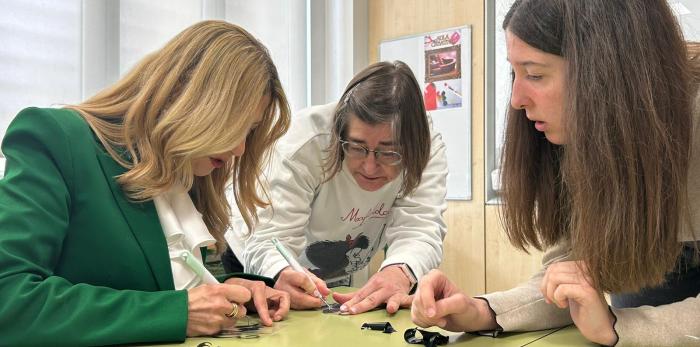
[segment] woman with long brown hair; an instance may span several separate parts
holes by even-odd
[[[265,47],[241,27],[221,21],[203,21],[184,30],[162,48],[144,58],[136,67],[119,81],[80,104],[57,109],[28,108],[20,112],[9,127],[1,147],[8,160],[4,178],[0,182],[0,307],[2,345],[100,345],[184,340],[186,336],[210,335],[234,324],[249,309],[256,308],[264,325],[283,318],[289,310],[289,295],[244,278],[214,278],[202,265],[204,247],[214,245],[221,250],[226,243],[222,236],[229,224],[230,208],[225,195],[226,186],[233,180],[237,206],[248,224],[256,220],[255,209],[268,205],[257,193],[263,162],[270,147],[288,128],[290,113],[275,67]]]
[[[697,87],[697,48],[684,42],[678,23],[665,0],[643,1],[611,0],[520,0],[515,2],[503,21],[513,81],[502,166],[503,198],[502,217],[509,240],[518,248],[549,249],[544,260],[545,269],[517,288],[470,299],[438,272],[432,273],[420,284],[413,308],[413,318],[420,326],[439,325],[451,330],[470,331],[488,330],[507,331],[535,330],[574,324],[588,340],[605,345],[689,345],[700,332],[700,273],[696,244],[700,219],[700,169],[699,144],[693,138],[693,127],[698,125],[698,110],[693,108]],[[612,307],[605,301],[603,293],[611,293]]]

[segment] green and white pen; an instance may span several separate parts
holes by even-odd
[[[191,269],[201,278],[203,283],[208,284],[218,284],[219,282],[205,267],[200,260],[195,257],[190,251],[184,250],[180,255],[180,257],[185,263]]]
[[[286,247],[276,238],[272,238],[272,242],[275,247],[288,263],[292,269],[305,275],[314,286],[315,288],[313,295],[318,298],[329,308],[331,308],[330,304],[328,303],[318,289],[315,283],[307,271],[300,265],[296,259]]]

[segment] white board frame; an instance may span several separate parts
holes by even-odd
[[[432,119],[434,129],[440,133],[447,148],[448,173],[447,184],[447,200],[472,200],[472,194],[471,144],[472,92],[471,88],[472,82],[472,31],[470,26],[461,26],[382,41],[379,46],[379,56],[382,61],[402,60],[411,68],[424,92],[430,82],[426,77],[426,55],[426,37],[432,37],[442,33],[460,32],[461,36],[459,58],[461,77],[460,85],[450,89],[444,99],[461,97],[461,106],[451,106],[456,104],[449,104],[444,108],[428,111]],[[454,78],[443,83],[446,89],[447,82],[458,80]]]

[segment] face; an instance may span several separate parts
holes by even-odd
[[[242,156],[245,151],[245,142],[246,138],[241,139],[239,144],[233,146],[231,150],[205,157],[194,159],[192,164],[194,175],[200,177],[209,175],[214,170],[225,166],[232,158]],[[246,132],[246,136],[251,130],[255,128],[262,119],[264,111],[270,103],[271,98],[268,94],[262,98],[255,111],[255,114],[251,115],[255,119],[251,127]]]
[[[513,108],[525,110],[526,116],[533,124],[536,130],[543,132],[548,141],[555,144],[565,144],[567,140],[567,135],[563,126],[564,100],[566,69],[566,61],[562,57],[544,52],[529,45],[507,30],[506,35],[506,43],[509,61],[514,73],[514,79],[510,103]]]
[[[392,166],[379,163],[376,159],[372,152],[363,159],[357,159],[345,157],[346,164],[349,171],[358,184],[363,190],[370,191],[376,191],[397,177],[401,169],[401,165]],[[361,121],[355,115],[350,115],[348,120],[346,140],[352,142],[362,145],[371,150],[390,151],[397,151],[397,146],[393,140],[393,136],[391,124],[387,123],[375,125],[370,125]]]

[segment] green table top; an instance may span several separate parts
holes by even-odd
[[[347,315],[325,314],[320,311],[292,311],[284,321],[276,323],[275,327],[262,330],[259,338],[251,339],[243,339],[236,337],[217,338],[213,337],[188,338],[183,344],[165,345],[158,346],[207,346],[206,342],[211,346],[271,346],[280,347],[291,346],[324,347],[405,346],[410,346],[404,340],[403,335],[404,331],[416,326],[410,321],[410,310],[402,310],[391,316],[382,309],[353,316]],[[497,338],[478,336],[468,334],[447,332],[439,329],[431,328],[430,331],[440,331],[445,335],[450,335],[450,346],[523,346],[546,335],[555,331],[555,329],[523,333],[503,334]],[[361,325],[366,322],[382,322],[388,320],[397,331],[391,334],[386,334],[380,331],[360,330]]]
[[[208,337],[188,338],[183,344],[161,344],[157,346],[190,346],[194,347],[239,346],[264,346],[285,347],[289,346],[322,347],[361,347],[380,346],[384,347],[399,346],[420,346],[406,343],[403,336],[405,330],[416,327],[410,319],[410,310],[403,309],[392,316],[382,309],[354,315],[323,314],[321,310],[291,311],[284,321],[275,323],[274,327],[262,329],[258,338],[244,339],[237,337]],[[496,338],[449,332],[436,328],[426,329],[432,331],[438,331],[450,337],[449,346],[493,347],[498,346],[552,346],[556,345],[579,346],[591,346],[574,327],[562,328],[520,333],[503,333]],[[386,334],[380,331],[364,330],[359,328],[365,323],[389,322],[397,332]],[[353,290],[349,288],[337,288],[333,291],[346,292]]]
[[[532,343],[527,345],[529,347],[538,347],[561,346],[598,346],[598,345],[589,341],[577,330],[575,326],[571,325],[557,330],[537,340]]]

